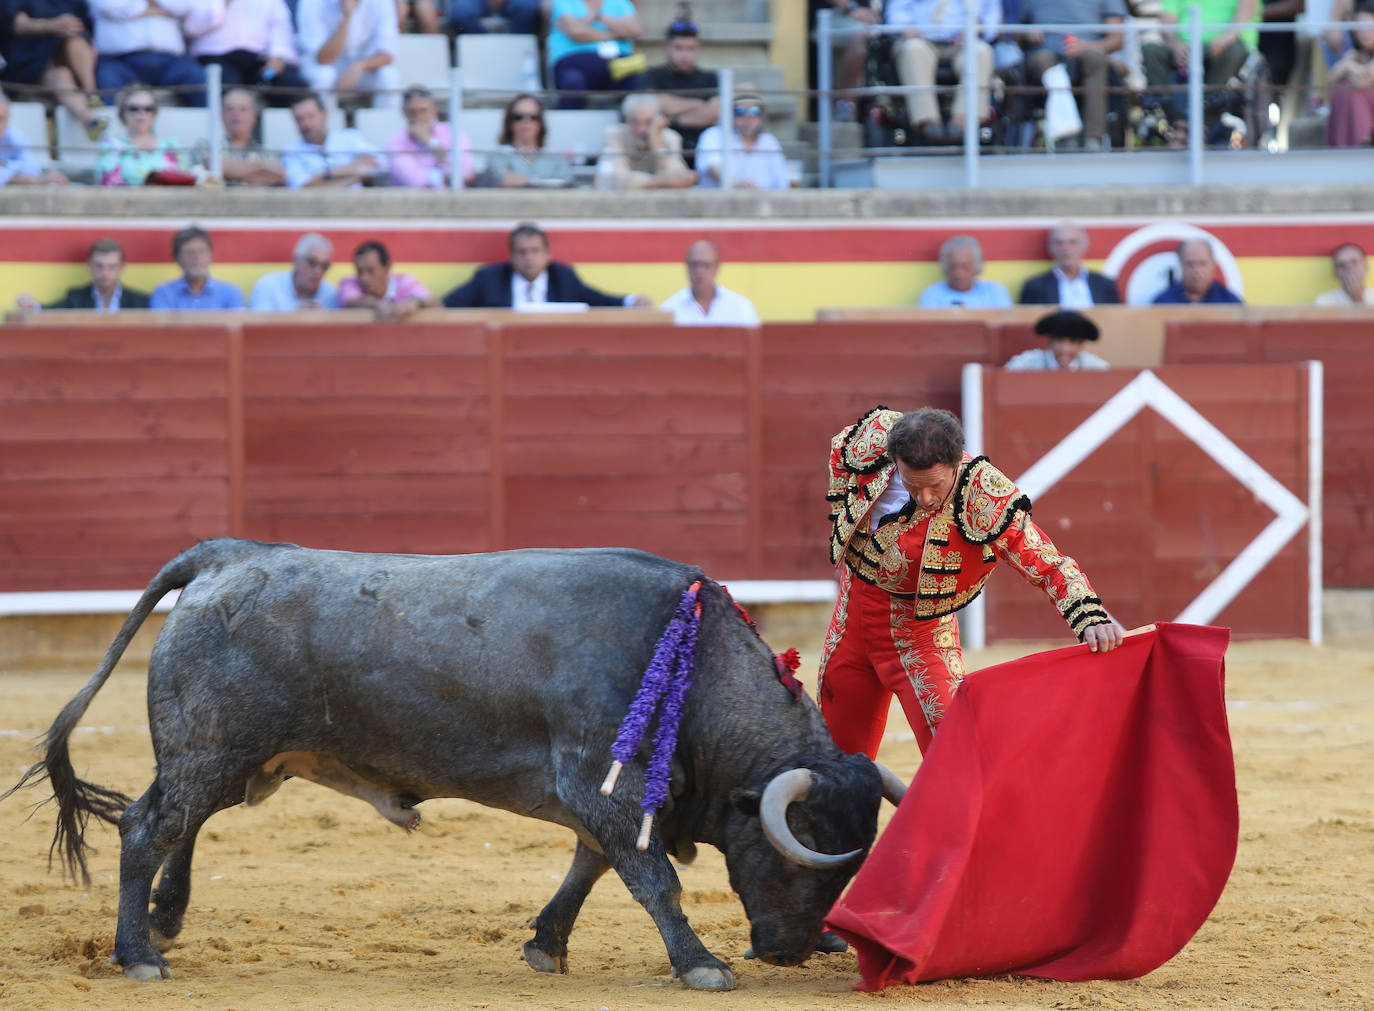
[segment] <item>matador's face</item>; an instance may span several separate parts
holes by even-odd
[[[907,491],[920,509],[927,512],[932,512],[943,508],[953,490],[956,474],[956,468],[948,464],[941,463],[925,469],[918,470],[898,460],[896,464],[898,476]]]

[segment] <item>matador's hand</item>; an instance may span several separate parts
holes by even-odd
[[[1084,641],[1092,652],[1105,652],[1110,651],[1120,645],[1123,639],[1121,627],[1115,622],[1108,624],[1101,624],[1090,626],[1084,631]]]

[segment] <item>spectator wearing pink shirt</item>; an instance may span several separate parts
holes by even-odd
[[[273,106],[288,107],[292,97],[290,89],[306,90],[308,86],[299,69],[299,56],[291,14],[284,0],[226,0],[223,19],[189,37],[189,51],[203,66],[214,63],[221,66],[223,87],[260,85],[269,90],[265,99]]]
[[[339,303],[348,308],[366,307],[375,309],[379,319],[404,319],[421,308],[439,306],[439,301],[412,275],[391,272],[391,258],[386,246],[380,241],[368,240],[358,246],[353,257],[356,276],[343,279],[338,286]]]
[[[453,144],[453,130],[451,124],[439,121],[437,106],[429,90],[421,86],[412,86],[404,91],[402,109],[407,124],[387,141],[385,148],[390,168],[390,182],[392,186],[408,188],[447,188],[450,183],[450,154]],[[460,167],[465,185],[471,185],[475,177],[470,139],[459,130]]]

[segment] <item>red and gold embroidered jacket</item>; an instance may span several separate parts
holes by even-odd
[[[1032,584],[1043,590],[1080,640],[1087,626],[1111,622],[1088,580],[1072,558],[1062,554],[1030,517],[1031,502],[984,457],[962,457],[951,497],[938,513],[923,512],[912,499],[870,532],[869,512],[895,477],[896,465],[886,454],[887,436],[900,413],[879,407],[833,438],[828,498],[833,526],[830,547],[832,564],[846,563],[855,577],[914,603],[917,619],[934,619],[960,610],[978,595],[999,559],[1006,562]]]

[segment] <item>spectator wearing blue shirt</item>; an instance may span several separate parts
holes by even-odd
[[[349,128],[330,130],[328,113],[319,95],[313,92],[302,95],[290,107],[301,137],[282,155],[288,189],[319,186],[356,188],[385,170],[385,158],[359,131]]]
[[[57,170],[43,169],[23,132],[10,124],[10,104],[8,98],[0,92],[0,186],[51,183],[60,185],[68,182],[67,177]]]
[[[1181,280],[1172,283],[1153,299],[1153,304],[1231,303],[1240,304],[1243,300],[1215,279],[1216,263],[1210,242],[1206,239],[1189,239],[1179,243],[1177,252],[1181,269]]]
[[[979,278],[985,263],[980,244],[971,235],[956,235],[944,241],[939,252],[939,260],[944,279],[928,286],[921,293],[918,305],[923,308],[967,307],[972,308],[1007,308],[1013,305],[1009,291],[1000,283]]]
[[[560,95],[559,109],[586,108],[586,91],[639,91],[639,72],[648,62],[641,55],[633,59],[634,41],[643,37],[643,27],[632,0],[553,0],[550,16],[550,29],[546,42],[547,58],[554,89],[570,94]]]
[[[294,248],[291,269],[265,274],[255,284],[249,296],[249,308],[256,311],[290,312],[305,309],[335,309],[339,307],[338,293],[334,285],[324,278],[331,266],[333,246],[327,237],[318,233],[307,233],[300,238]]]
[[[236,310],[245,308],[243,294],[237,286],[211,278],[210,272],[213,261],[212,243],[209,234],[195,225],[177,231],[172,240],[172,256],[183,272],[183,276],[158,286],[151,295],[150,308],[154,310]]]

